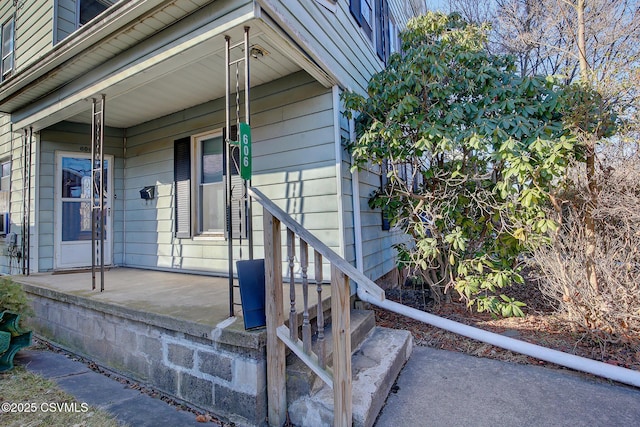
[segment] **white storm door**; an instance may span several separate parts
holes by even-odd
[[[92,249],[91,193],[92,189],[91,176],[91,158],[89,154],[81,153],[56,153],[56,160],[55,203],[56,207],[55,232],[55,249],[56,269],[87,267],[92,265]],[[112,196],[113,156],[105,156],[103,175],[104,179],[105,199],[104,205],[106,214],[104,233],[104,265],[112,265],[112,216],[111,212]]]

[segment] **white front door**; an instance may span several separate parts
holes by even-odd
[[[55,251],[56,269],[87,267],[92,265],[92,244],[91,195],[92,188],[91,177],[91,155],[83,153],[68,153],[57,152],[56,157],[55,206]],[[104,250],[104,264],[109,266],[112,262],[112,217],[111,212],[113,156],[105,156],[104,169],[105,202],[104,206],[106,212]]]

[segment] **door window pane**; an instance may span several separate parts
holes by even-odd
[[[63,198],[80,198],[87,199],[91,198],[91,159],[87,158],[80,158],[64,157],[62,160],[62,176],[61,189]],[[108,160],[104,160],[103,167],[103,183],[105,194],[108,194]]]

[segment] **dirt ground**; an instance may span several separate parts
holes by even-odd
[[[496,318],[488,314],[469,311],[463,302],[436,304],[428,298],[428,293],[419,288],[387,289],[387,298],[442,317],[521,340],[576,355],[635,370],[640,370],[640,337],[636,343],[614,344],[598,341],[585,331],[575,330],[560,316],[556,314],[551,306],[544,299],[535,285],[517,285],[508,290],[509,295],[527,304],[524,310],[526,318]],[[552,364],[464,337],[385,310],[375,308],[376,320],[380,326],[408,330],[412,332],[415,344],[465,353],[481,357],[485,357],[520,363],[554,366]]]

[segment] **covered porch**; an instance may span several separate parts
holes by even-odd
[[[112,268],[105,271],[105,288],[103,292],[91,289],[91,270],[60,274],[44,273],[12,277],[16,281],[22,283],[32,301],[35,315],[31,322],[38,335],[104,366],[199,407],[211,411],[240,425],[261,425],[267,413],[266,390],[266,332],[264,328],[245,330],[241,305],[235,306],[233,317],[229,317],[228,279],[220,277],[128,268]],[[322,285],[323,310],[328,310],[330,303],[330,285]],[[299,294],[295,304],[300,305],[303,298]],[[316,307],[311,307],[311,318],[315,317]],[[235,301],[241,301],[238,293]],[[301,287],[295,290],[301,294]]]

